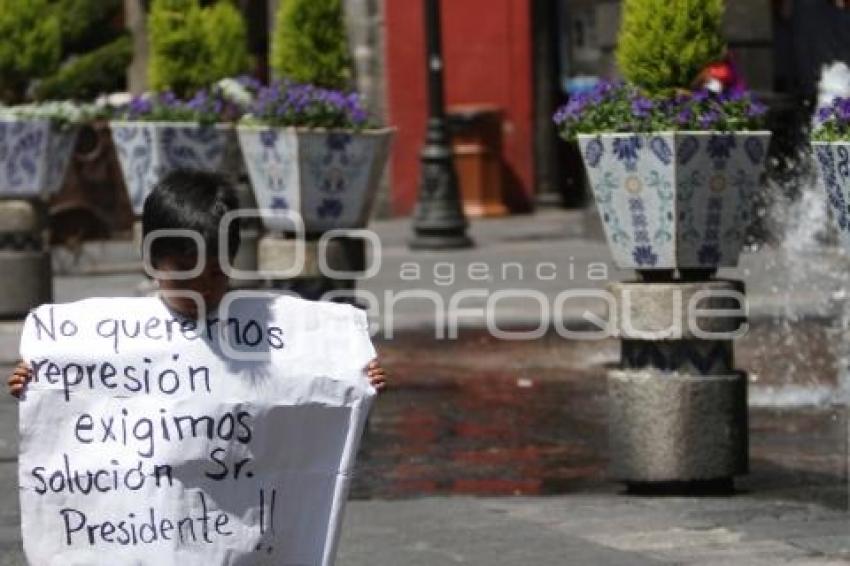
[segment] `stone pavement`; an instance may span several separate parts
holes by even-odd
[[[805,504],[762,500],[744,495],[728,498],[641,498],[612,493],[575,493],[566,496],[531,498],[432,498],[401,501],[354,501],[348,507],[338,566],[427,566],[457,564],[481,566],[538,566],[589,565],[632,566],[669,564],[758,566],[791,565],[833,565],[850,563],[850,522],[846,513]]]
[[[826,431],[791,409],[754,422],[753,458],[757,465],[752,479],[744,482],[742,491],[731,497],[641,497],[622,494],[618,485],[605,481],[600,466],[604,461],[604,369],[617,355],[612,341],[576,346],[549,337],[524,350],[469,338],[450,344],[432,341],[433,308],[426,303],[398,302],[394,338],[378,337],[379,348],[388,350],[386,364],[392,374],[418,374],[413,378],[402,377],[376,413],[364,444],[364,465],[348,506],[338,562],[339,566],[477,565],[804,564],[821,565],[850,563],[850,525],[846,511],[846,417]],[[380,221],[372,226],[382,239],[382,269],[359,287],[380,296],[416,286],[433,292],[448,305],[453,293],[471,288],[538,291],[550,305],[563,289],[603,288],[606,282],[588,277],[588,264],[604,262],[612,279],[630,276],[614,270],[595,218],[580,212],[550,211],[535,215],[473,222],[474,250],[410,254],[404,243],[410,231],[408,220]],[[806,372],[805,391],[834,387],[835,377],[814,380],[813,374],[834,372],[834,353],[824,350],[824,332],[841,313],[846,258],[834,249],[779,250],[766,248],[745,255],[736,274],[746,280],[756,333],[744,339],[743,367],[754,368],[765,381],[780,380],[782,367]],[[552,455],[550,464],[591,479],[565,483],[541,496],[495,496],[486,490],[422,490],[388,495],[372,485],[394,481],[398,462],[426,474],[443,474],[435,486],[451,480],[463,463],[434,461],[471,455],[500,463],[505,478],[524,473],[529,442],[546,451],[569,436],[569,445]],[[63,301],[94,295],[133,295],[143,277],[130,243],[88,244],[77,258],[62,250],[56,251],[56,300]],[[15,401],[0,394],[0,487],[10,495],[0,513],[0,566],[22,564],[16,491],[17,415]],[[453,445],[457,433],[440,426],[442,420],[462,429],[475,412],[479,420],[464,431],[479,440],[474,450],[397,452],[405,437],[390,439],[385,429],[438,428],[428,446]],[[529,301],[504,301],[494,314],[501,328],[536,326],[540,308]],[[0,375],[6,375],[16,355],[20,321],[0,322]],[[583,324],[583,312],[603,313],[598,303],[575,301],[560,314],[569,326]],[[462,306],[480,313],[463,312],[464,327],[481,328],[487,298],[466,300]],[[487,432],[487,423],[498,418],[506,419],[518,446],[497,446],[503,429]],[[403,263],[417,261],[421,269],[418,281],[403,281]],[[467,270],[471,262],[486,263],[489,279],[483,280]],[[845,411],[839,406],[815,418],[821,427]],[[576,446],[592,451],[591,466],[576,456]],[[549,402],[547,412],[535,404],[523,409],[522,390],[531,403]],[[487,394],[499,379],[513,387]],[[468,397],[477,391],[482,405],[472,408]],[[538,416],[532,431],[524,424],[529,414]],[[538,266],[554,262],[557,278],[547,278],[553,269]],[[514,485],[478,481],[465,486]],[[800,350],[801,368],[788,350]],[[403,421],[415,412],[422,421]],[[808,337],[789,346],[785,339]],[[539,387],[548,380],[556,390]]]

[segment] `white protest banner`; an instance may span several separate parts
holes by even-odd
[[[74,303],[39,307],[27,317],[21,343],[21,357],[32,365],[33,378],[20,405],[19,479],[24,551],[31,565],[250,565],[303,566],[332,565],[356,452],[374,392],[362,370],[374,356],[364,312],[347,305],[310,302],[287,296],[254,297],[225,300],[219,311],[196,320],[179,317],[158,298],[90,299]]]

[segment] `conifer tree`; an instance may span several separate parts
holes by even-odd
[[[210,86],[220,79],[241,74],[248,69],[249,62],[246,27],[240,11],[228,0],[222,0],[210,7],[201,8],[197,0],[154,0],[148,18],[148,27],[150,50],[148,78],[151,89],[155,91],[171,90],[180,96],[185,96],[198,89]]]
[[[24,100],[28,86],[32,78],[55,71],[59,64],[61,56],[61,36],[60,19],[52,9],[48,0],[0,0],[0,70],[0,100],[6,103],[18,103]]]
[[[625,79],[650,93],[658,93],[679,88],[688,89],[706,65],[723,57],[725,53],[725,43],[722,31],[724,0],[624,0],[622,18],[616,55],[620,70]]]
[[[349,48],[341,0],[283,0],[278,8],[272,45],[271,65],[277,76],[297,82],[309,83],[326,88],[344,89],[349,88],[352,74]]]

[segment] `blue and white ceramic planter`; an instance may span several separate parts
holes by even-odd
[[[845,248],[850,249],[850,142],[812,142],[814,156],[819,166],[821,177],[827,198],[827,202],[834,222],[837,226],[840,239]]]
[[[307,233],[315,234],[334,229],[364,227],[367,223],[378,185],[388,157],[393,130],[385,129],[360,131],[283,128],[272,128],[260,126],[238,126],[239,141],[258,205],[262,212],[264,225],[271,231],[292,231],[291,211],[300,214]]]
[[[579,146],[613,257],[618,267],[639,270],[710,269],[736,266],[752,212],[752,195],[758,190],[770,138],[769,131],[721,132],[672,131],[652,133],[618,133],[595,135],[579,135]]]
[[[190,122],[111,121],[110,127],[134,213],[140,216],[144,200],[156,183],[167,173],[178,168],[188,168],[233,175],[241,171],[241,158],[233,126],[226,124],[204,126]]]
[[[26,198],[45,197],[57,192],[62,187],[79,129],[76,125],[60,125],[47,119],[25,119],[3,118],[0,121],[0,198]]]

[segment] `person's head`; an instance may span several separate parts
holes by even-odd
[[[204,246],[204,255],[199,257],[197,241],[185,236],[154,236],[147,251],[146,263],[165,275],[157,279],[165,301],[173,309],[184,315],[194,317],[198,314],[194,301],[185,297],[169,296],[168,290],[186,290],[198,292],[203,298],[206,308],[214,309],[227,291],[227,278],[219,262],[219,235],[224,215],[238,207],[237,197],[231,185],[221,175],[193,170],[175,170],[164,177],[154,188],[143,204],[142,231],[144,238],[159,230],[186,230],[198,235]],[[229,224],[227,232],[227,255],[232,262],[240,243],[239,218]],[[168,273],[192,270],[200,261],[203,267],[199,276],[188,279],[174,279],[167,277]]]

